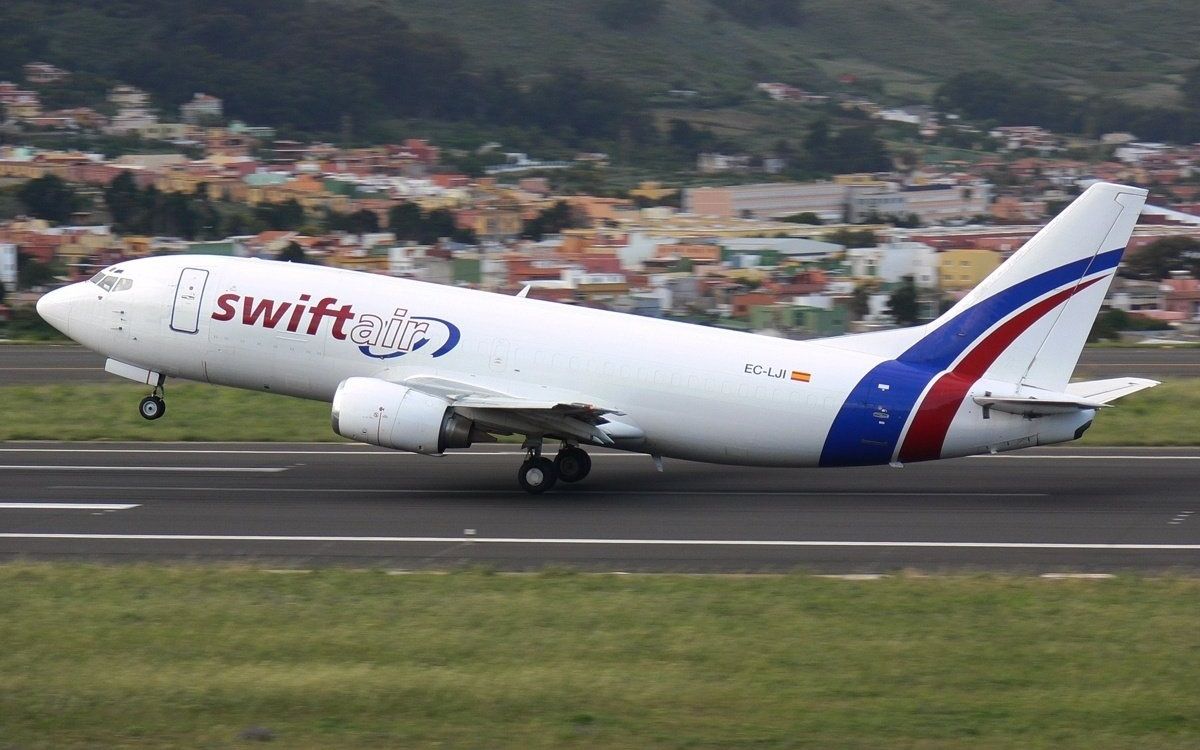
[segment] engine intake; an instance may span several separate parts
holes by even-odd
[[[383,447],[430,455],[439,455],[448,449],[470,447],[473,422],[453,412],[448,401],[404,386],[373,378],[353,377],[340,382],[334,397],[332,408],[332,427],[336,433],[349,439]]]

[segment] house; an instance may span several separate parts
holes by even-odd
[[[1164,296],[1164,306],[1167,312],[1179,314],[1182,320],[1200,322],[1200,280],[1184,276],[1164,280],[1161,285]]]
[[[938,278],[941,290],[952,292],[972,289],[997,268],[1002,262],[1001,254],[992,250],[969,248],[942,251],[938,253]]]
[[[223,115],[223,102],[219,98],[202,93],[195,93],[192,100],[180,105],[180,115],[183,122],[194,125],[209,120],[220,119]]]
[[[30,83],[39,85],[55,83],[64,79],[70,75],[69,71],[63,69],[48,63],[37,61],[24,64],[22,68],[24,79]]]

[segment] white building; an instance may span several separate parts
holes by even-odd
[[[1171,149],[1167,144],[1152,142],[1130,142],[1115,149],[1114,155],[1116,159],[1125,163],[1138,164],[1148,157],[1155,156],[1167,153]]]
[[[911,241],[892,241],[878,247],[849,249],[846,255],[852,276],[860,278],[874,278],[884,282],[893,283],[901,281],[905,276],[912,276],[917,287],[930,289],[938,287],[938,259],[936,249],[923,243]]]
[[[195,93],[192,100],[180,106],[180,113],[182,121],[189,124],[198,124],[207,119],[220,119],[223,115],[223,102],[219,98],[202,93]]]
[[[684,190],[683,207],[684,212],[724,219],[781,217],[811,211],[824,221],[838,222],[842,220],[847,194],[847,186],[839,183],[823,181],[807,183],[767,183],[731,186],[689,188]]]
[[[11,243],[0,243],[0,284],[3,284],[6,290],[10,292],[16,289],[18,275],[17,262],[18,258],[16,245]]]
[[[853,223],[865,221],[873,215],[886,216],[903,216],[914,214],[926,225],[966,219],[988,213],[991,202],[991,184],[983,181],[978,181],[966,184],[935,184],[908,186],[889,184],[879,187],[852,188],[848,203],[847,220]]]

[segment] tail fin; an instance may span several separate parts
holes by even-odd
[[[830,345],[876,354],[937,371],[952,369],[963,377],[984,377],[1061,392],[1068,382],[1147,196],[1144,189],[1105,183],[1094,184],[950,310],[932,323],[918,328],[846,337],[828,341]]]

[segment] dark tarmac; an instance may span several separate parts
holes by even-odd
[[[825,470],[767,470],[704,465],[668,459],[661,475],[649,457],[594,450],[595,468],[587,481],[531,497],[515,486],[520,455],[511,446],[494,446],[433,458],[363,447],[310,444],[224,444],[0,443],[0,558],[124,561],[241,561],[299,567],[337,565],[439,570],[473,565],[525,571],[553,566],[609,571],[766,572],[801,570],[836,574],[976,570],[1029,573],[1196,572],[1200,567],[1200,449],[1066,448],[905,466]]]

